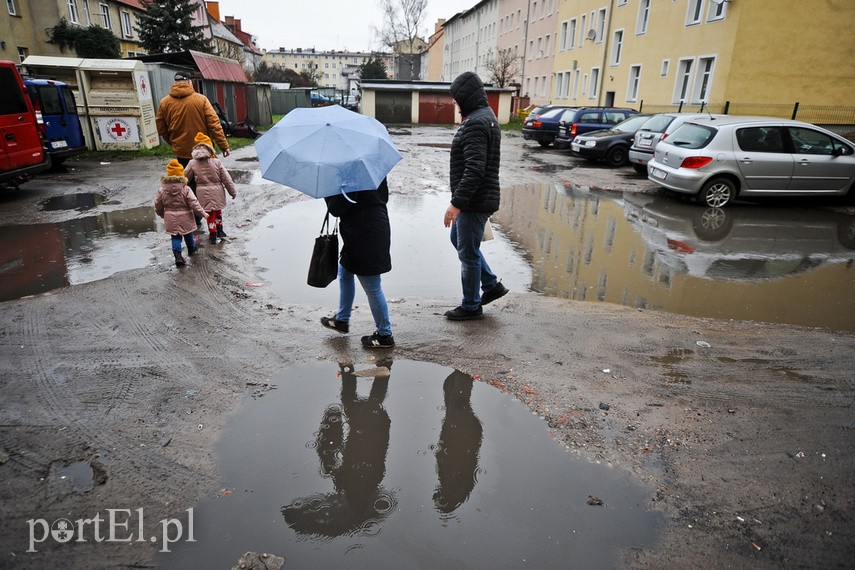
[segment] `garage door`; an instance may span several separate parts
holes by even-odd
[[[454,101],[450,93],[446,94],[421,92],[419,98],[419,124],[454,124]]]
[[[410,124],[412,120],[411,105],[411,93],[408,91],[404,92],[376,92],[375,115],[376,119],[382,123],[387,124]]]

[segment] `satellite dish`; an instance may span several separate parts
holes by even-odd
[[[594,29],[590,29],[587,34],[587,39],[590,40],[594,40],[596,36],[596,33]]]

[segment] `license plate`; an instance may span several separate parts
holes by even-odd
[[[572,143],[571,145],[572,151],[578,152],[580,149],[581,148],[579,144],[575,143]]]
[[[652,139],[641,139],[639,142],[639,146],[642,147],[650,147],[652,144]]]
[[[67,145],[68,146],[66,141],[62,140],[63,141],[53,141],[50,143],[52,148],[56,149],[61,148],[67,148]]]
[[[652,176],[658,179],[663,180],[666,178],[666,172],[656,168],[651,168],[650,173]]]

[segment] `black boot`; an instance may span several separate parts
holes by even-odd
[[[191,236],[193,237],[192,241],[192,245],[188,243],[188,255],[190,256],[194,256],[198,251],[198,247],[197,245],[195,236]]]
[[[182,255],[181,251],[179,251],[173,250],[175,261],[177,267],[185,266],[187,262],[185,258]]]
[[[218,243],[217,242],[217,234],[212,232],[212,233],[209,234],[209,243],[214,244]]]
[[[223,226],[221,225],[217,225],[217,229],[216,234],[218,238],[228,238],[227,234],[223,231]]]

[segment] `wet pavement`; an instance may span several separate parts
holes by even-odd
[[[620,551],[653,545],[665,521],[645,509],[650,493],[620,470],[562,451],[543,421],[513,397],[456,370],[433,364],[406,360],[392,361],[390,355],[364,365],[321,363],[294,366],[275,375],[234,413],[217,446],[218,463],[225,480],[218,496],[194,507],[194,543],[175,544],[173,552],[159,555],[159,568],[222,568],[248,550],[285,556],[287,568],[364,568],[389,567],[543,567],[616,568]]]

